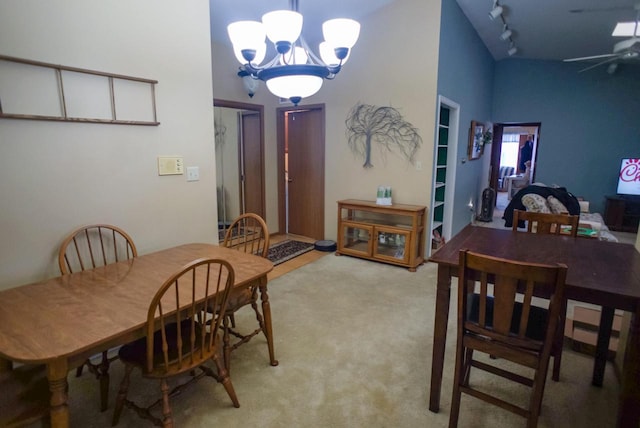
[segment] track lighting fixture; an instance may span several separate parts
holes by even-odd
[[[501,40],[506,41],[512,36],[512,31],[509,29],[508,28],[506,24],[505,24],[503,28],[503,32],[501,33],[500,38]]]
[[[494,7],[489,13],[489,15],[492,20],[494,20],[501,16],[503,12],[503,10],[502,6],[497,5],[497,2],[494,3]]]
[[[518,52],[518,48],[512,42],[508,51],[509,56],[513,56],[514,55]]]

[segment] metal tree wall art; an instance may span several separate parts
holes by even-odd
[[[353,152],[364,159],[363,168],[369,168],[373,167],[371,160],[371,149],[373,140],[377,143],[383,160],[386,159],[386,153],[396,151],[412,164],[418,147],[422,144],[422,140],[418,133],[418,129],[404,119],[398,110],[392,107],[381,107],[358,103],[351,110],[345,123],[347,129],[348,145]]]

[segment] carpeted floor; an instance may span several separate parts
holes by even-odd
[[[305,253],[314,249],[314,244],[295,240],[287,240],[271,245],[268,251],[267,258],[273,262],[274,266],[276,266],[282,263]]]
[[[435,414],[428,410],[436,267],[432,264],[423,265],[413,274],[406,269],[345,256],[328,255],[270,282],[269,291],[273,320],[276,356],[280,363],[278,367],[270,367],[265,339],[260,335],[233,353],[231,376],[242,407],[234,409],[222,386],[207,377],[172,400],[176,427],[330,427],[334,428],[373,427],[446,427],[448,423],[453,371],[455,323],[455,311],[451,310],[440,413]],[[618,388],[612,365],[607,365],[604,386],[598,389],[590,385],[593,362],[589,357],[568,350],[564,353],[560,382],[547,381],[539,427],[607,427],[615,425]],[[98,381],[86,373],[80,378],[69,375],[71,427],[106,427],[110,425],[116,391],[122,375],[121,363],[112,364],[110,406],[107,412],[99,413]],[[524,419],[468,396],[464,396],[459,427],[525,427]],[[528,390],[472,371],[471,382],[500,390],[512,399],[522,402],[528,398]],[[159,382],[139,379],[135,374],[130,391],[137,396],[156,394]],[[124,409],[119,427],[150,427],[129,409]],[[248,307],[236,315],[237,326],[254,326],[255,317]],[[455,288],[452,294],[452,306],[456,297]]]

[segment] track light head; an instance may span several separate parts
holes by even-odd
[[[495,6],[489,13],[490,18],[493,20],[494,20],[501,16],[503,12],[503,7],[501,6]]]
[[[501,33],[500,38],[501,40],[506,41],[512,36],[512,32],[511,30],[506,28],[506,24],[505,26],[505,30]]]
[[[508,52],[509,56],[513,56],[514,55],[518,52],[518,48],[512,45],[509,49]]]

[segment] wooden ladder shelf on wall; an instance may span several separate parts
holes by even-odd
[[[156,126],[160,124],[157,120],[155,96],[155,86],[158,82],[154,80],[60,65],[0,55],[0,118],[92,123]]]

